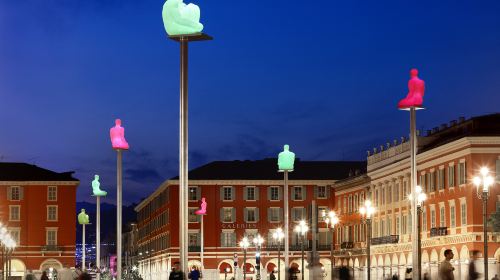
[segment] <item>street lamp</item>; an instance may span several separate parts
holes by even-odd
[[[281,228],[277,228],[272,235],[273,238],[278,245],[278,256],[277,254],[278,262],[278,270],[277,272],[278,276],[278,280],[280,280],[280,253],[281,241],[284,237],[284,234],[282,229]]]
[[[246,278],[246,256],[247,250],[250,244],[248,238],[246,237],[242,237],[244,238],[240,241],[239,246],[243,249],[244,253],[243,265],[242,267],[244,278],[245,280]]]
[[[305,270],[304,261],[304,249],[305,237],[309,229],[308,226],[304,220],[301,220],[297,226],[295,228],[295,232],[301,234],[301,251],[302,255],[301,266],[301,279],[304,280],[304,274]]]
[[[230,271],[230,268],[226,267],[228,268],[225,268],[224,273],[225,271],[225,280],[227,280],[227,275]]]
[[[493,177],[489,175],[489,169],[486,167],[482,167],[480,170],[480,176],[473,177],[473,182],[476,187],[478,198],[482,199],[483,205],[483,219],[484,253],[484,272],[485,278],[483,279],[488,279],[488,261],[487,244],[488,240],[487,233],[487,201],[489,197],[489,187],[493,185],[494,181]],[[482,185],[482,191],[480,188]]]
[[[422,248],[421,243],[421,230],[422,208],[423,204],[427,198],[426,194],[422,190],[421,186],[417,185],[415,191],[417,199],[416,201],[417,209],[417,237],[416,235],[418,247],[417,253],[418,255],[417,270],[419,274],[417,274],[417,279],[421,279],[422,270],[421,261],[421,252]],[[412,195],[411,193],[408,197],[411,202],[412,200]]]
[[[362,206],[359,210],[361,215],[364,217],[367,227],[366,233],[367,237],[367,279],[370,280],[371,276],[371,262],[370,255],[371,233],[371,218],[375,211],[375,209],[376,208],[372,207],[372,204],[370,200],[365,200],[364,206]]]
[[[334,270],[334,238],[333,240],[334,232],[334,227],[338,224],[339,220],[339,219],[334,211],[329,211],[327,216],[326,211],[323,211],[323,217],[326,224],[326,227],[330,229],[331,235],[331,263],[331,279],[333,280],[334,278],[333,272]]]
[[[264,240],[260,234],[258,234],[255,238],[254,236],[253,242],[256,247],[256,271],[257,269],[256,279],[259,280],[261,279],[260,270],[260,257],[261,245],[263,244]]]

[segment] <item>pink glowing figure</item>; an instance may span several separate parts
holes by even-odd
[[[202,200],[201,207],[199,210],[195,211],[195,214],[198,215],[206,215],[207,207],[207,203],[205,198],[203,196]]]
[[[110,129],[110,136],[112,144],[113,149],[129,150],[129,145],[125,139],[124,133],[124,129],[121,125],[121,120],[116,118],[115,122],[115,126]]]
[[[408,83],[409,92],[408,92],[407,96],[398,103],[398,108],[403,109],[407,109],[413,107],[422,107],[424,93],[425,89],[425,85],[424,81],[419,78],[417,69],[411,69],[410,74],[411,78]]]

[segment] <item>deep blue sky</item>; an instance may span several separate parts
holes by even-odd
[[[398,100],[406,95],[409,68],[418,67],[427,87],[425,103],[428,109],[418,113],[418,127],[429,128],[462,116],[467,117],[500,111],[500,1],[293,1],[198,1],[205,30],[216,40],[190,44],[190,162],[192,167],[214,160],[257,159],[277,155],[283,143],[289,143],[298,156],[306,160],[363,160],[367,150],[408,133],[408,115],[395,109]],[[116,117],[122,118],[131,149],[124,157],[124,201],[137,201],[151,192],[165,179],[177,174],[178,164],[179,49],[177,43],[166,39],[161,17],[162,1],[110,0],[38,0],[22,1],[0,0],[0,158],[4,161],[24,161],[58,171],[74,170],[81,183],[77,200],[87,200],[93,173],[101,174],[103,184],[110,193],[109,202],[115,202],[115,153],[111,150],[108,132]]]

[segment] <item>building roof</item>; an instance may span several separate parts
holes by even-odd
[[[277,158],[268,158],[261,160],[252,160],[214,161],[190,171],[188,176],[190,180],[279,180],[283,179],[283,174],[278,171]],[[295,170],[289,173],[289,180],[338,180],[346,178],[355,172],[366,172],[366,161],[303,161],[297,158],[294,165]],[[171,179],[178,179],[178,176]]]
[[[33,165],[25,163],[16,163],[0,162],[0,181],[74,181],[76,182],[80,181],[72,176],[74,172],[65,172],[59,173]]]

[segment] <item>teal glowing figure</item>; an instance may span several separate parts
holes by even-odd
[[[93,195],[96,196],[106,196],[107,194],[107,192],[105,191],[100,189],[99,175],[95,175],[95,177],[93,181],[92,182]]]
[[[86,215],[85,209],[81,209],[81,211],[78,215],[78,221],[80,225],[84,225],[89,224],[89,217],[87,213]]]
[[[165,29],[168,35],[172,36],[175,35],[183,35],[199,33],[203,30],[203,25],[199,22],[200,18],[200,10],[198,6],[191,3],[186,5],[182,0],[167,0],[163,6],[162,15]]]
[[[278,162],[279,170],[282,171],[293,171],[294,169],[294,165],[295,155],[293,152],[289,151],[289,145],[284,145],[284,150],[278,154]]]

